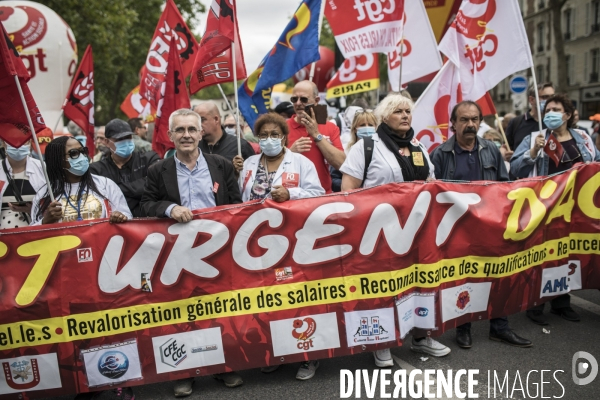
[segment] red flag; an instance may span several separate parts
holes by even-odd
[[[377,55],[372,53],[346,59],[332,78],[327,84],[327,99],[373,90],[379,87],[379,65]]]
[[[167,0],[165,8],[160,18],[152,40],[146,62],[142,72],[140,84],[140,93],[142,97],[148,100],[153,108],[156,108],[160,97],[161,85],[165,78],[166,70],[169,57],[170,42],[172,38],[176,40],[178,53],[182,67],[183,74],[182,78],[186,78],[191,72],[198,45],[193,35],[187,26],[185,22],[173,0]]]
[[[157,116],[155,122],[155,129],[152,142],[153,150],[163,157],[166,151],[174,146],[168,136],[167,132],[169,128],[168,124],[169,116],[175,111],[182,108],[190,108],[190,101],[186,89],[185,81],[180,60],[175,51],[170,52],[166,74],[166,77],[162,84],[157,110]],[[171,42],[171,49],[173,50],[176,45],[174,37]]]
[[[207,28],[201,40],[199,49],[194,62],[193,71],[196,73],[212,60],[227,49],[231,47],[231,43],[235,41],[235,27],[237,27],[235,0],[213,0],[211,4],[207,19]]]
[[[0,21],[2,28],[2,34],[0,38],[0,119],[0,137],[13,147],[19,147],[32,138],[26,112],[29,112],[36,132],[40,131],[45,128],[45,124],[26,82],[31,79],[15,47],[9,38],[3,25]],[[24,109],[15,80],[17,75],[27,106],[27,110]]]
[[[202,65],[199,70],[193,70],[190,80],[190,93],[193,94],[206,87],[214,85],[233,81],[233,76],[231,48],[229,47],[227,50],[213,58],[209,63]],[[243,54],[238,35],[238,39],[235,43],[236,69],[238,80],[245,79],[247,76]]]
[[[489,115],[495,115],[497,112],[493,101],[491,97],[487,91],[486,93],[483,97],[476,101],[481,108],[482,110],[482,115],[486,116]]]
[[[564,153],[564,149],[561,143],[551,134],[548,139],[546,144],[544,147],[544,151],[555,164],[557,168],[558,167],[562,158]]]
[[[121,105],[120,108],[123,112],[129,118],[143,118],[147,122],[153,122],[155,118],[156,110],[151,107],[150,103],[139,94],[139,90],[140,86],[138,85],[131,91]]]
[[[91,45],[88,45],[82,59],[78,69],[75,74],[68,93],[63,105],[63,108],[65,117],[77,124],[85,133],[87,138],[87,146],[90,154],[94,154],[95,149],[94,142],[94,77],[93,58]]]

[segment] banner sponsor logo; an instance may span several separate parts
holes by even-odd
[[[310,351],[322,350],[340,347],[338,327],[336,312],[320,314],[275,321],[271,321],[270,325],[273,348],[273,355],[277,357],[282,355],[302,353]]]
[[[482,283],[469,283],[452,288],[444,289],[441,291],[442,313],[442,321],[445,322],[452,319],[457,318],[468,313],[485,311],[487,309],[489,296],[491,287],[491,282],[486,282]]]
[[[540,297],[546,297],[555,296],[567,293],[573,290],[577,290],[582,288],[581,268],[581,264],[579,260],[569,260],[566,264],[552,268],[547,268],[542,271],[542,275]]]
[[[0,379],[0,394],[16,393],[19,392],[37,390],[58,388],[62,387],[56,353],[20,357],[0,360],[3,373]]]
[[[137,341],[134,339],[125,342],[97,347],[81,351],[85,366],[89,387],[111,384],[142,378]]]
[[[349,347],[367,344],[371,344],[387,342],[396,340],[394,308],[384,308],[382,309],[345,312],[345,321],[347,341]]]
[[[279,268],[275,269],[275,276],[277,281],[281,281],[291,279],[293,278],[293,274],[292,267],[290,266],[285,266],[287,267]]]
[[[93,261],[93,257],[92,248],[83,248],[81,249],[77,249],[77,258],[79,263],[84,262],[89,262]]]
[[[221,331],[221,328],[215,327],[214,328],[204,329],[170,335],[156,337],[152,338],[153,347],[157,373],[164,373],[225,363]]]
[[[435,293],[412,293],[403,297],[396,301],[396,306],[399,319],[398,322],[400,333],[402,340],[413,328],[428,329],[432,329],[436,328],[435,321]]]

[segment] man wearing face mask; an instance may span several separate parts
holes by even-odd
[[[101,161],[90,164],[90,169],[93,174],[106,177],[117,183],[124,195],[128,205],[134,217],[141,217],[140,205],[140,201],[144,191],[144,187],[148,169],[151,165],[160,160],[159,156],[153,151],[149,151],[139,152],[134,150],[133,133],[128,123],[119,119],[114,119],[107,124],[105,128],[106,145],[110,151],[110,156],[103,158]]]
[[[30,218],[33,197],[45,184],[41,163],[30,156],[30,141],[18,148],[13,147],[4,142],[0,141],[0,161],[3,165],[0,169],[0,201],[1,205],[0,220],[0,230],[4,229],[28,226]]]

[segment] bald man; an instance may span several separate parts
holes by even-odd
[[[193,110],[201,116],[202,135],[202,139],[199,144],[200,150],[206,154],[215,154],[220,155],[231,161],[238,154],[237,143],[237,136],[226,134],[221,124],[221,117],[219,109],[215,103],[209,101],[198,105]],[[252,155],[256,154],[251,146],[243,137],[241,140],[241,148],[242,156],[245,160]]]
[[[322,186],[328,194],[332,192],[332,183],[329,166],[339,169],[345,160],[345,155],[340,138],[340,129],[333,123],[318,124],[313,114],[309,115],[305,112],[306,106],[318,104],[320,100],[317,87],[314,83],[306,80],[297,83],[294,88],[290,100],[293,105],[295,114],[287,120],[289,128],[288,145],[291,151],[303,154],[312,161],[315,166]]]

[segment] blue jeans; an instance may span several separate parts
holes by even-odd
[[[499,334],[509,330],[509,326],[507,317],[501,317],[499,318],[494,318],[490,319],[490,332],[493,333]],[[457,331],[470,331],[471,326],[471,322],[468,322],[457,327]]]

